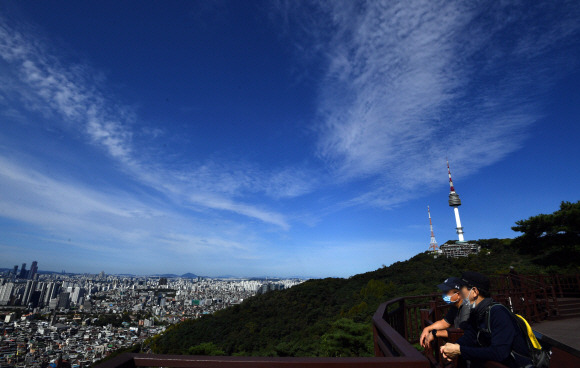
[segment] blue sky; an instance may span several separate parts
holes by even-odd
[[[427,249],[430,240],[426,206],[430,206],[438,242],[456,238],[453,211],[447,204],[448,186],[445,158],[449,157],[455,187],[463,202],[460,212],[467,239],[517,236],[510,228],[517,219],[556,210],[562,200],[580,200],[580,126],[580,4],[574,1],[554,1],[531,5],[527,2],[349,1],[182,1],[0,2],[0,268],[38,260],[40,269],[139,274],[192,272],[203,275],[346,277],[406,259]]]

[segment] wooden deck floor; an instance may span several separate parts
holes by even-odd
[[[532,325],[532,329],[538,332],[573,348],[580,351],[580,318],[572,318],[568,319],[545,321],[539,323],[535,323]]]

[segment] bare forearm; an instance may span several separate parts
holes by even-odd
[[[444,330],[452,326],[443,319],[433,323],[433,324],[427,327],[429,331],[433,330],[434,329],[440,330]]]

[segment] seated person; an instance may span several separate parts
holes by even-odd
[[[465,272],[462,276],[463,285],[461,291],[462,295],[465,299],[466,304],[463,308],[470,309],[471,313],[468,323],[463,324],[464,334],[455,344],[447,343],[439,349],[444,357],[449,360],[457,356],[461,356],[463,360],[469,361],[472,367],[482,366],[487,361],[496,361],[511,368],[533,366],[526,341],[516,322],[507,309],[498,305],[490,297],[490,282],[487,277],[476,272]],[[489,331],[488,328],[488,317],[489,319]]]
[[[447,329],[451,327],[460,328],[460,324],[467,321],[469,314],[468,308],[462,308],[463,299],[460,293],[462,282],[460,278],[454,277],[450,277],[437,286],[443,293],[443,300],[448,304],[450,304],[449,310],[443,319],[435,322],[431,325],[424,328],[420,337],[420,344],[426,349],[436,337],[448,337]]]

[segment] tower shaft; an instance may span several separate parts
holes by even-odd
[[[456,231],[458,235],[459,241],[464,241],[463,231],[463,227],[461,225],[458,207],[456,205],[454,208],[455,219],[456,221]]]

